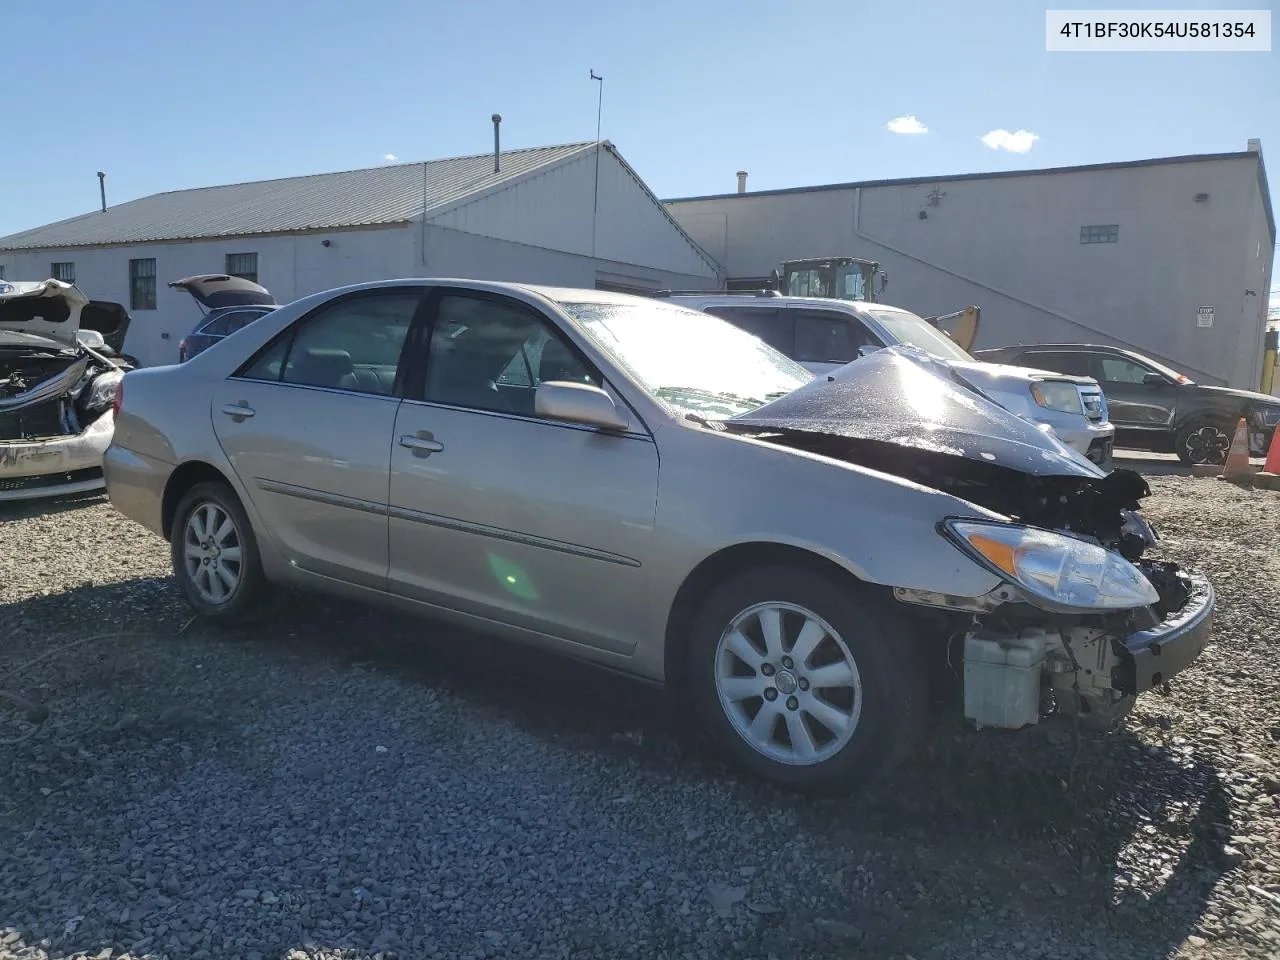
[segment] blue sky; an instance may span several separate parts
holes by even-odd
[[[0,16],[4,45],[0,71],[7,120],[30,135],[8,138],[0,159],[0,235],[88,211],[98,205],[96,170],[105,169],[110,203],[162,190],[375,165],[389,154],[406,161],[486,151],[491,145],[490,113],[502,112],[504,146],[527,146],[594,138],[596,84],[587,78],[591,67],[605,76],[603,131],[661,197],[732,191],[738,168],[748,169],[752,189],[870,178],[1025,168],[1241,149],[1256,136],[1272,157],[1272,184],[1280,183],[1280,54],[1052,54],[1044,52],[1044,5],[1015,0],[854,2],[850,0],[583,2],[352,0],[65,0],[54,8],[34,0],[5,0]],[[993,129],[1036,134],[1027,152],[992,149],[979,139]],[[887,122],[914,115],[928,133],[894,134]],[[1274,0],[1232,4],[1199,0],[1195,7],[1274,7]]]

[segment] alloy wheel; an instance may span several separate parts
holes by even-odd
[[[1190,462],[1194,464],[1217,464],[1224,463],[1231,444],[1231,437],[1220,427],[1212,425],[1205,425],[1190,432],[1184,440],[1184,449]]]
[[[715,656],[715,684],[721,705],[737,733],[756,751],[774,761],[795,765],[815,765],[831,758],[847,744],[857,727],[862,712],[863,688],[856,663],[845,640],[817,614],[794,603],[770,602],[755,605],[739,613],[720,637]]]
[[[191,511],[184,531],[183,558],[185,573],[202,600],[213,605],[224,604],[234,595],[240,584],[242,571],[242,545],[240,535],[233,518],[222,506],[212,501],[203,501]]]

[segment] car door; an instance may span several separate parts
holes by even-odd
[[[632,430],[619,434],[538,417],[533,396],[539,382],[551,380],[601,384],[601,378],[549,317],[516,299],[444,287],[430,297],[420,337],[426,353],[424,373],[416,374],[396,417],[390,479],[390,590],[410,598],[533,632],[625,654],[636,644],[647,603],[646,586],[657,497],[658,457],[653,440],[632,412]]]
[[[1116,354],[1091,354],[1097,371],[1094,375],[1099,382],[1107,399],[1111,419],[1120,427],[1143,430],[1167,430],[1172,428],[1178,386],[1155,369],[1132,358]]]
[[[786,312],[791,315],[794,327],[795,346],[792,357],[812,373],[823,374],[859,358],[863,347],[880,348],[885,345],[855,316],[838,311],[791,306]]]
[[[396,376],[403,344],[425,289],[419,285],[365,290],[326,302],[283,331],[214,391],[212,414],[217,438],[242,483],[266,522],[266,530],[290,562],[308,572],[381,590],[386,588],[388,466],[397,406]]]

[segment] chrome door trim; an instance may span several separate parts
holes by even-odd
[[[298,485],[259,477],[254,477],[255,483],[261,490],[321,503],[332,506],[342,507],[361,512],[385,516],[388,511],[387,505]]]
[[[640,561],[629,557],[575,544],[517,532],[487,525],[443,516],[391,505],[388,512],[393,518],[520,544],[575,556],[636,568],[642,567]]]
[[[406,398],[401,402],[405,404],[429,408],[456,411],[474,415],[491,417],[597,434],[601,436],[637,440],[653,443],[653,438],[649,433],[632,430],[622,431],[610,431],[583,424],[577,424],[538,417],[500,411],[483,410],[477,408]],[[617,395],[611,394],[617,400]]]

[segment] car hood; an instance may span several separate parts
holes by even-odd
[[[1196,384],[1195,389],[1210,392],[1217,395],[1230,397],[1263,406],[1280,406],[1280,398],[1257,392],[1233,388],[1200,384]]]
[[[187,291],[206,311],[226,307],[252,305],[274,305],[274,299],[267,289],[251,281],[223,274],[219,275],[198,275],[170,282],[169,287]]]
[[[948,365],[959,371],[968,379],[976,383],[988,384],[995,388],[1006,387],[1016,382],[1028,383],[1046,380],[1065,381],[1081,386],[1097,386],[1097,382],[1094,378],[1060,373],[1039,369],[979,359],[972,361],[945,361]]]
[[[897,346],[880,350],[815,379],[804,386],[757,409],[723,422],[726,430],[751,433],[774,431],[815,434],[879,443],[1004,467],[1031,476],[1103,477],[1104,472],[1047,431],[997,405],[964,382],[970,372],[951,370],[952,363],[935,360],[917,349]]]
[[[82,309],[91,302],[80,290],[73,285],[52,279],[42,281],[22,281],[0,282],[0,329],[20,331],[44,337],[72,347],[78,347],[76,333],[80,326]]]

